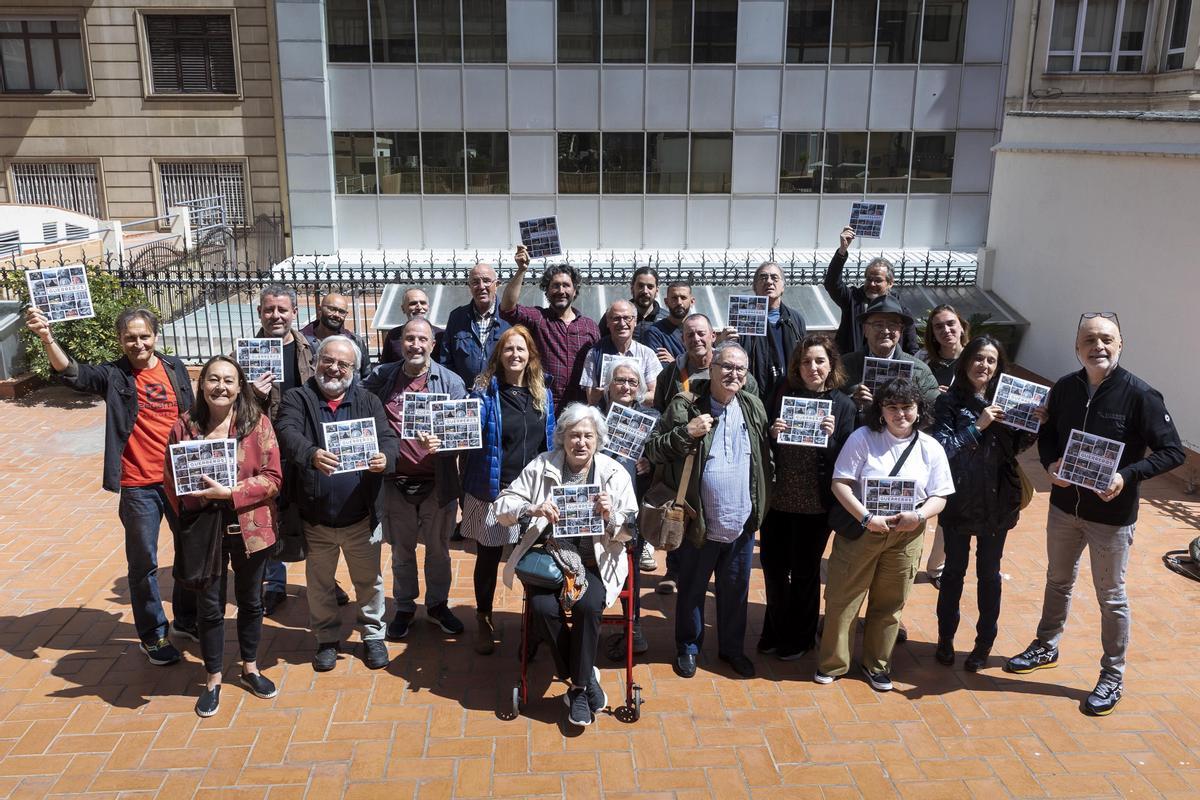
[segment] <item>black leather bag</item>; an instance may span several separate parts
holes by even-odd
[[[222,540],[226,529],[224,510],[219,506],[211,505],[198,512],[182,515],[174,532],[175,554],[172,574],[176,583],[191,591],[201,591],[219,579],[223,566]]]
[[[860,520],[851,515],[835,497],[834,503],[828,512],[827,523],[836,534],[851,540],[859,539],[867,529]],[[916,445],[920,434],[914,433],[913,439],[900,456],[888,476],[895,477]]]

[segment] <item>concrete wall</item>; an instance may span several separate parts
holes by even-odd
[[[1200,227],[1195,221],[1196,186],[1200,186],[1200,120],[1190,122],[1102,117],[1037,117],[1008,115],[997,155],[987,246],[994,249],[992,288],[1031,323],[1021,347],[1021,364],[1043,375],[1056,377],[1079,368],[1072,344],[1081,312],[1105,310],[1118,312],[1126,344],[1121,363],[1162,391],[1183,438],[1192,449],[1200,449],[1200,418],[1194,413],[1200,396],[1200,377],[1189,331],[1197,315],[1197,255],[1200,251]]]
[[[276,138],[272,54],[274,45],[267,0],[94,0],[78,7],[83,20],[91,95],[0,95],[0,176],[13,158],[36,160],[89,159],[100,163],[101,213],[119,219],[147,218],[162,213],[155,185],[153,159],[242,161],[246,166],[249,201],[248,216],[280,210],[281,196]],[[137,34],[135,11],[182,8],[236,10],[241,95],[226,97],[145,97],[142,75],[143,45]],[[45,0],[3,0],[0,14],[13,17],[66,16],[71,7]],[[0,178],[0,202],[13,200],[5,178]]]

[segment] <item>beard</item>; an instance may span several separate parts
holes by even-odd
[[[344,379],[334,378],[328,378],[321,374],[317,374],[315,378],[322,393],[329,397],[338,397],[344,394],[348,389],[353,379],[349,377]]]
[[[321,319],[321,323],[324,328],[331,331],[340,332],[343,326],[343,320],[336,319],[322,315]]]

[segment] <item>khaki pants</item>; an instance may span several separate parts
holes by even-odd
[[[368,517],[357,523],[340,528],[304,523],[308,552],[305,564],[311,628],[319,645],[341,641],[341,618],[334,592],[335,576],[340,555],[344,555],[354,590],[358,609],[357,622],[363,641],[384,638],[383,616],[385,605],[384,581],[381,572],[381,540],[375,537]]]
[[[898,633],[901,614],[921,560],[925,525],[913,531],[882,534],[868,531],[855,541],[836,535],[829,558],[828,577],[825,594],[825,620],[819,655],[819,671],[832,676],[842,675],[849,671],[854,624],[865,597],[867,601],[864,630],[862,665],[872,672],[889,672],[892,653]]]

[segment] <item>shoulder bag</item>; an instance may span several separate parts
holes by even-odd
[[[859,539],[867,529],[861,520],[851,515],[835,497],[834,503],[828,512],[827,523],[836,534],[851,540]],[[905,449],[890,472],[888,477],[895,477],[916,445],[921,433],[917,432],[910,443]]]
[[[172,572],[175,582],[192,591],[202,591],[220,577],[223,567],[222,539],[226,530],[223,507],[214,503],[193,514],[182,515],[174,531],[175,556]]]
[[[639,512],[638,525],[641,536],[657,550],[671,551],[677,549],[682,542],[689,521],[695,517],[695,512],[685,500],[693,469],[698,444],[692,447],[684,462],[682,475],[677,490],[673,492],[668,485],[657,476],[654,483],[646,493]]]

